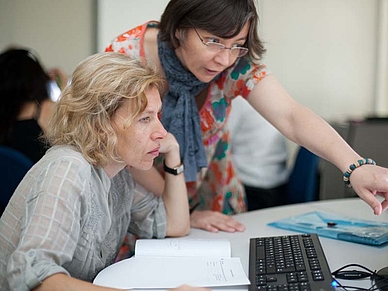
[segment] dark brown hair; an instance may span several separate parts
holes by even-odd
[[[179,47],[179,41],[175,35],[177,29],[185,30],[191,28],[199,28],[205,30],[214,35],[223,38],[232,38],[239,34],[246,23],[250,25],[246,46],[249,50],[249,54],[253,60],[259,60],[266,51],[258,35],[258,28],[259,20],[255,0],[171,0],[168,4],[161,18],[160,25],[160,40],[169,42],[174,48]]]

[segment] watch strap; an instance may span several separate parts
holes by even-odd
[[[184,172],[184,166],[182,162],[181,163],[180,165],[174,168],[172,168],[168,167],[165,163],[165,161],[163,162],[164,166],[164,171],[171,174],[175,175],[179,175],[180,173]]]

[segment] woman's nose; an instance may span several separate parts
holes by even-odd
[[[232,56],[230,49],[222,49],[215,57],[215,61],[219,64],[225,67],[229,67],[235,60],[235,57]]]
[[[160,120],[158,120],[154,133],[154,138],[157,139],[165,138],[167,136],[167,132],[163,125],[162,124]]]

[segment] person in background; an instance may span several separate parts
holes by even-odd
[[[232,160],[238,176],[242,181],[246,193],[248,211],[287,204],[287,184],[289,176],[289,170],[287,167],[288,151],[285,137],[275,128],[259,114],[255,111],[245,99],[240,97],[233,99],[228,124],[230,132],[230,141]]]
[[[185,176],[188,188],[192,227],[200,228],[214,232],[221,230],[230,232],[243,231],[244,227],[229,215],[246,211],[245,197],[243,187],[236,174],[231,161],[229,132],[226,126],[232,99],[239,95],[247,99],[250,105],[291,141],[308,149],[312,152],[335,165],[344,173],[345,182],[353,187],[356,193],[370,205],[376,215],[388,208],[388,169],[373,165],[373,159],[364,159],[349,146],[331,126],[315,113],[295,101],[280,84],[274,75],[269,73],[261,60],[265,50],[258,34],[259,19],[255,0],[170,0],[161,17],[160,22],[150,21],[131,29],[116,37],[105,51],[123,53],[139,59],[144,58],[155,65],[160,73],[165,75],[169,85],[167,93],[163,97],[162,122],[166,129],[176,137],[181,149],[180,155],[186,167]],[[137,181],[145,186],[156,195],[160,195],[164,183],[163,178],[156,169],[163,169],[162,160],[157,160],[156,167],[147,172],[132,173]],[[382,195],[383,200],[379,201],[376,196]]]
[[[0,220],[0,290],[109,290],[91,284],[97,273],[113,262],[126,233],[131,232],[143,238],[161,238],[187,235],[190,229],[189,211],[187,201],[187,192],[183,174],[165,176],[165,186],[162,197],[156,197],[133,180],[126,167],[146,170],[152,167],[154,158],[164,152],[165,166],[173,168],[180,164],[179,146],[173,135],[166,132],[158,117],[161,106],[160,90],[165,86],[164,79],[144,63],[122,54],[100,53],[89,57],[78,65],[55,108],[46,136],[52,147],[46,153],[29,171],[17,188]],[[177,290],[202,290],[183,285]]]
[[[40,136],[47,130],[48,123],[53,113],[53,107],[54,103],[50,95],[49,86],[51,79],[49,75],[55,77],[59,75],[66,79],[64,74],[60,69],[56,68],[46,73],[33,51],[28,49],[10,48],[0,54],[0,97],[2,101],[0,103],[0,144],[8,146],[17,150],[23,154],[35,163],[43,156],[48,147],[40,140]]]

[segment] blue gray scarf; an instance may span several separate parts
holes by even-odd
[[[175,54],[174,50],[166,42],[162,42],[158,40],[158,53],[168,84],[168,91],[163,100],[161,121],[166,130],[174,135],[180,146],[180,155],[185,167],[185,182],[196,181],[198,171],[202,168],[207,166],[207,160],[202,138],[199,113],[196,105],[195,98],[208,84],[200,81],[190,72],[184,68]]]

